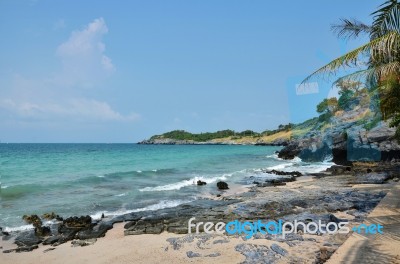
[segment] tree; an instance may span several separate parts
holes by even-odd
[[[341,77],[333,83],[339,86],[349,81],[364,80],[368,86],[371,92],[377,92],[379,95],[382,114],[385,119],[392,119],[391,125],[397,127],[397,134],[400,135],[400,107],[388,107],[400,103],[400,3],[396,0],[388,0],[378,7],[378,10],[372,13],[373,19],[372,25],[368,25],[356,20],[341,19],[341,23],[332,26],[332,30],[336,32],[339,37],[347,38],[347,39],[360,36],[362,34],[368,34],[369,38],[369,42],[343,55],[320,68],[306,78],[303,83],[307,82],[309,79],[321,74],[328,75],[336,74],[339,69],[351,67],[356,68],[362,67],[362,69],[350,74]],[[347,92],[344,94],[348,97],[351,93]]]

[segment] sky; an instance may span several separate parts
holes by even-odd
[[[341,18],[356,18],[366,23],[372,23],[370,15],[382,1],[349,0],[323,1],[319,0],[293,1],[181,0],[117,1],[32,0],[0,0],[0,142],[10,142],[121,143],[136,142],[171,130],[182,129],[195,133],[228,129],[239,131],[250,129],[260,132],[291,122],[300,122],[317,115],[316,104],[336,92],[331,87],[332,79],[315,79],[308,89],[296,86],[304,77],[333,59],[367,41],[366,37],[349,41],[339,40],[329,28]]]

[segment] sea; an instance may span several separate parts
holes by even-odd
[[[128,144],[9,144],[1,143],[0,148],[0,227],[9,232],[25,230],[33,228],[22,220],[23,215],[54,212],[63,217],[89,215],[94,219],[99,219],[102,214],[111,217],[128,213],[174,207],[200,199],[205,199],[205,194],[218,194],[216,186],[217,181],[225,181],[229,184],[251,184],[251,177],[276,177],[276,175],[264,173],[263,170],[299,171],[305,173],[316,173],[324,170],[334,164],[328,161],[313,163],[307,163],[298,158],[289,161],[279,159],[276,153],[282,147],[270,146],[227,145],[150,145]],[[196,186],[197,179],[207,182],[206,186]]]

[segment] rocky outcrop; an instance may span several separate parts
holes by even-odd
[[[376,127],[368,131],[361,125],[356,122],[340,123],[329,128],[324,133],[318,132],[310,133],[301,138],[295,140],[279,152],[278,157],[285,159],[292,159],[297,156],[304,161],[322,161],[330,157],[335,164],[346,165],[350,165],[355,161],[388,161],[400,159],[400,146],[394,138],[395,128],[390,128],[386,122],[380,121]]]

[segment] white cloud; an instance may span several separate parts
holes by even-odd
[[[57,57],[62,61],[62,70],[56,72],[51,75],[28,79],[19,74],[14,74],[11,84],[5,88],[0,99],[0,113],[2,118],[6,117],[14,120],[35,121],[39,120],[48,122],[61,121],[71,124],[78,122],[133,122],[140,119],[140,115],[135,113],[124,114],[117,111],[109,104],[101,99],[91,98],[95,94],[93,90],[86,89],[99,87],[106,76],[116,70],[111,59],[105,53],[106,47],[102,40],[108,29],[103,18],[98,18],[80,30],[72,32],[68,40],[58,46],[56,50]],[[64,21],[59,23],[64,26]]]
[[[140,118],[140,114],[132,113],[128,115],[123,115],[113,109],[108,103],[91,99],[86,99],[80,98],[78,99],[71,99],[65,102],[49,102],[40,104],[28,102],[20,102],[10,99],[0,100],[0,107],[10,113],[18,116],[19,118],[35,120],[50,120],[48,121],[57,120],[71,120],[86,121],[90,120],[97,121],[123,121],[125,122],[136,121]]]
[[[67,70],[78,68],[79,70],[83,66],[85,66],[85,70],[89,70],[88,66],[94,70],[99,67],[106,72],[111,72],[115,71],[115,67],[109,57],[104,54],[105,50],[105,45],[102,41],[103,36],[108,33],[108,28],[103,18],[98,18],[86,26],[81,30],[73,31],[67,41],[58,46],[56,54],[61,58]]]

